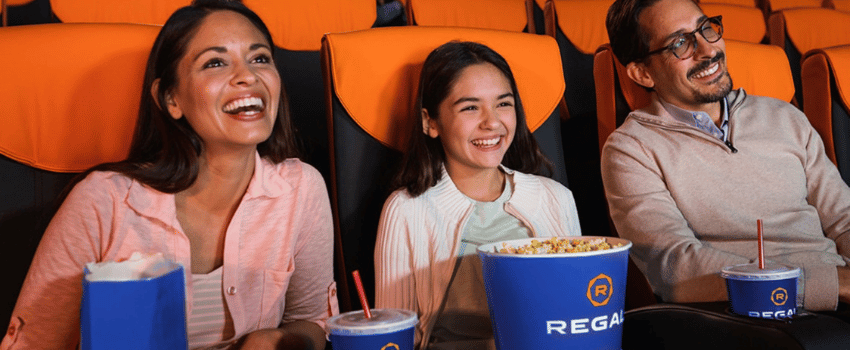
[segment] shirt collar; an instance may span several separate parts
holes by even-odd
[[[658,98],[659,102],[673,118],[681,122],[699,129],[721,140],[725,141],[728,134],[728,107],[726,97],[722,98],[721,123],[720,129],[715,125],[708,114],[702,111],[691,111],[680,108],[663,100],[659,95]]]
[[[141,183],[134,179],[131,184],[125,200],[128,206],[141,215],[157,219],[167,224],[171,224],[177,209],[174,200],[174,194],[160,192]],[[275,165],[255,153],[254,171],[245,194],[243,201],[255,198],[265,197],[272,198],[278,197],[292,190],[293,187],[285,177],[280,174],[282,163]]]

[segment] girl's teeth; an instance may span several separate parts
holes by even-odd
[[[239,109],[244,109],[247,107],[253,107],[249,109],[261,109],[265,106],[261,98],[255,97],[249,97],[230,102],[223,108],[225,112],[231,113],[236,111]]]
[[[486,147],[495,145],[499,142],[500,138],[501,137],[487,140],[473,140],[472,143],[477,146],[482,146]]]

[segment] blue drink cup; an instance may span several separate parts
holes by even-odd
[[[533,239],[525,239],[500,242],[479,246],[478,251],[481,260],[486,294],[497,347],[501,349],[621,349],[623,316],[628,260],[628,250],[632,244],[628,240],[609,237],[576,236],[569,238],[585,240],[601,238],[613,246],[622,245],[611,249],[586,252],[530,255],[496,253],[505,243],[513,247],[528,245]],[[547,238],[533,238],[541,242]]]
[[[726,281],[728,294],[732,312],[736,314],[753,317],[773,319],[778,319],[790,317],[796,314],[798,279],[801,273],[800,268],[781,264],[766,263],[764,269],[759,269],[757,263],[728,266],[722,269],[721,275]]]
[[[347,312],[330,318],[327,322],[327,326],[333,350],[414,350],[414,328],[418,321],[417,314],[409,310],[393,309],[371,309],[371,318],[367,319],[362,310]]]

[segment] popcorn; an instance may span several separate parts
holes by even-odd
[[[528,244],[518,247],[514,247],[506,243],[502,243],[502,248],[498,250],[499,253],[520,254],[548,254],[571,253],[586,252],[604,250],[622,246],[622,242],[612,246],[603,238],[594,238],[589,240],[574,238],[564,238],[552,237],[542,241],[534,239]]]

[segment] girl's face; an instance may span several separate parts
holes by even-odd
[[[280,78],[272,58],[272,49],[261,32],[245,17],[233,11],[216,11],[206,17],[189,43],[185,54],[178,64],[176,87],[169,92],[166,101],[168,112],[175,120],[184,116],[203,141],[206,149],[213,147],[238,148],[253,147],[269,138],[275,122],[281,90]]]
[[[446,168],[453,176],[497,169],[514,138],[516,127],[516,120],[515,98],[508,79],[504,76],[500,70],[490,63],[480,63],[464,68],[446,98],[439,105],[438,116],[429,115],[428,111],[423,108],[422,115],[424,131],[428,136],[435,138],[439,136],[446,155]]]

